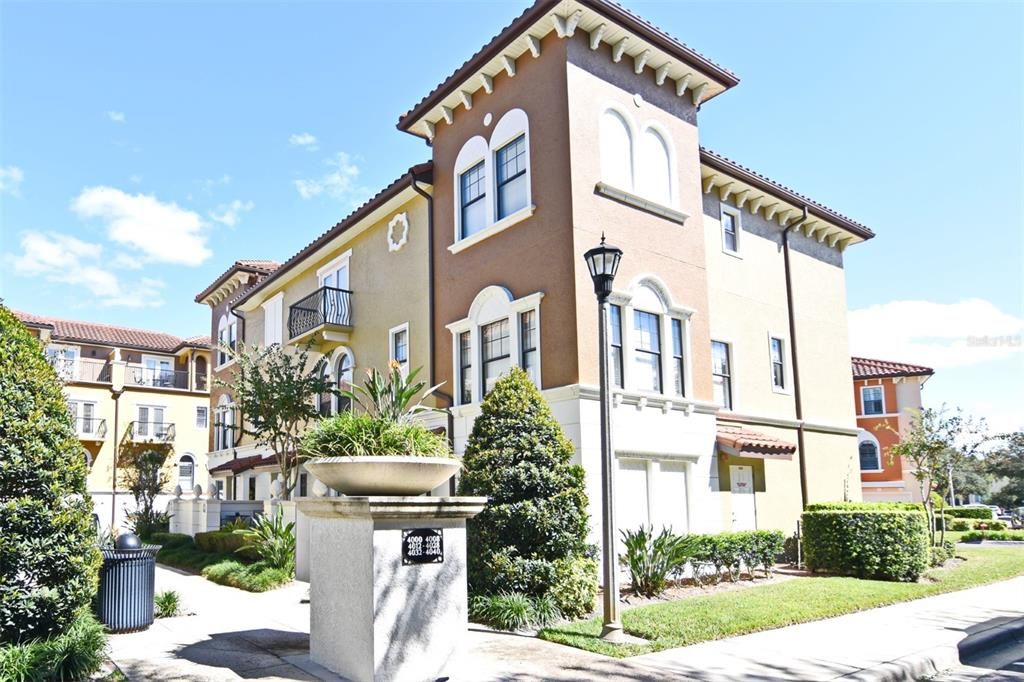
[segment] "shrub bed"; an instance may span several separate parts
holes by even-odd
[[[201,550],[209,553],[230,555],[234,554],[247,561],[255,561],[259,558],[251,548],[242,549],[246,542],[245,535],[231,531],[220,530],[207,532],[197,533],[194,538],[195,545]]]
[[[965,533],[961,539],[962,542],[980,542],[984,540],[1009,541],[1024,541],[1024,530],[1012,530],[1008,531],[972,531]]]
[[[947,515],[956,518],[972,519],[989,520],[993,520],[993,512],[990,508],[984,507],[947,507],[944,512]]]
[[[252,592],[264,592],[291,582],[293,578],[293,570],[289,568],[281,568],[275,567],[264,561],[249,564],[245,564],[233,559],[225,559],[207,566],[202,571],[202,575],[212,582],[237,588]]]
[[[1002,531],[1007,530],[1007,523],[1003,521],[997,520],[984,521],[978,520],[973,522],[973,530],[992,531]]]
[[[926,516],[918,506],[900,508],[892,503],[847,503],[849,504],[810,505],[802,517],[803,549],[808,568],[813,571],[824,571],[864,578],[903,581],[916,581],[930,563],[928,525]]]
[[[63,633],[46,639],[38,639],[19,644],[0,645],[0,680],[7,682],[31,682],[57,680],[78,680],[85,679],[102,665],[106,646],[106,636],[102,626],[88,611],[82,609]]]
[[[199,571],[208,566],[226,560],[236,560],[236,557],[227,554],[213,553],[207,552],[197,547],[192,537],[184,534],[168,533],[155,533],[151,536],[150,541],[161,546],[156,556],[158,562],[166,565],[192,571]]]

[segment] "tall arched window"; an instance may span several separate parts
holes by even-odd
[[[351,390],[353,382],[353,360],[349,349],[342,349],[336,361],[335,368],[335,376],[339,393],[337,400],[338,412],[346,411],[350,409],[351,405],[351,399],[340,394],[341,391],[347,391]]]
[[[330,392],[320,393],[318,400],[318,408],[319,412],[322,417],[330,417],[333,413],[333,401],[334,395]],[[330,384],[332,380],[331,375],[331,367],[327,357],[321,361],[321,367],[320,374],[325,383]]]
[[[667,206],[672,205],[671,166],[669,148],[662,134],[649,126],[641,136],[637,168],[638,172],[637,193],[660,204]]]
[[[191,491],[194,487],[195,483],[194,470],[194,460],[191,455],[185,454],[178,460],[178,484],[183,491]]]
[[[633,142],[629,124],[619,112],[609,109],[602,114],[600,125],[600,141],[601,177],[604,182],[617,188],[632,192],[634,188],[633,159]]]
[[[859,455],[860,467],[862,471],[882,471],[882,466],[880,455],[880,445],[876,437],[868,431],[861,431],[859,438]]]
[[[218,335],[217,362],[218,366],[226,364],[230,358],[224,347],[227,347],[233,350],[237,348],[237,322],[234,317],[228,314],[223,314],[218,323]]]
[[[232,447],[234,443],[234,437],[235,415],[234,406],[230,395],[226,394],[222,394],[219,398],[215,416],[214,431],[214,450],[222,450]]]

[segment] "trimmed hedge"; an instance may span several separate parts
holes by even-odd
[[[902,509],[883,504],[852,503],[854,506],[806,511],[802,517],[802,525],[804,556],[810,571],[824,571],[864,578],[914,582],[930,565],[929,530],[926,516],[921,510]],[[815,508],[822,505],[810,505]]]
[[[948,507],[943,511],[947,515],[956,518],[960,518],[986,520],[994,520],[994,515],[993,510],[987,507]]]
[[[814,503],[808,504],[805,510],[809,512],[826,511],[877,511],[882,510],[913,511],[924,512],[924,506],[918,503],[898,502],[828,502],[826,503]]]
[[[1005,521],[997,520],[991,520],[987,521],[975,520],[972,525],[972,530],[991,531],[1002,531],[1007,530],[1007,524]]]
[[[194,537],[195,545],[201,550],[209,553],[235,555],[248,562],[255,562],[260,558],[250,549],[239,551],[247,541],[242,534],[231,531],[211,531],[198,533]]]
[[[714,569],[713,579],[721,573],[722,568],[727,569],[730,578],[735,581],[739,578],[742,566],[746,567],[752,578],[756,569],[761,568],[766,576],[771,575],[777,557],[784,552],[784,534],[777,530],[757,530],[753,531],[723,532],[718,534],[700,535],[691,535],[695,543],[691,564],[703,564]],[[695,577],[702,572],[694,570]]]
[[[1009,531],[973,531],[966,533],[961,539],[962,542],[980,542],[984,540],[1009,541],[1019,541],[1024,542],[1024,531],[1020,530],[1013,530]]]

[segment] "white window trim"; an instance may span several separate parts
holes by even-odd
[[[210,425],[210,411],[208,405],[197,405],[195,412],[195,418],[193,423],[195,428],[204,429],[208,429]],[[206,410],[205,422],[206,422],[204,426],[201,426],[197,423],[198,421],[199,410]]]
[[[884,467],[882,463],[882,448],[876,436],[868,431],[862,429],[858,437],[858,450],[857,454],[858,458],[858,466],[861,473],[879,473],[884,472]],[[860,468],[860,455],[859,448],[863,442],[872,442],[876,448],[876,461],[879,467],[875,469],[866,469]],[[874,482],[867,482],[873,486]]]
[[[710,337],[710,343],[718,342],[726,345],[727,356],[729,371],[731,406],[727,407],[723,405],[721,409],[725,411],[734,413],[738,412],[737,406],[738,402],[737,397],[737,370],[735,362],[736,355],[735,350],[735,345],[729,336],[717,336],[713,334]],[[712,370],[712,380],[715,374]],[[713,348],[712,350],[712,364],[713,362]]]
[[[83,427],[85,417],[83,409],[85,405],[91,405],[93,410],[91,419],[98,421],[102,419],[98,415],[98,403],[92,400],[70,399],[67,402],[69,406],[75,405],[75,411],[74,415],[75,423],[74,427],[77,435],[85,434]],[[88,435],[95,435],[96,431],[95,429]]]
[[[233,440],[234,430],[237,425],[235,422],[235,404],[232,397],[226,393],[221,395],[216,406],[213,411],[214,444],[215,452],[218,452],[231,449],[234,445]],[[221,447],[217,447],[218,432],[223,428],[216,424],[222,412],[230,416],[230,422],[227,433],[230,443],[220,443]]]
[[[468,404],[457,400],[458,406],[479,404],[483,397],[483,380],[480,327],[503,319],[507,320],[510,328],[510,366],[520,367],[521,357],[521,344],[519,324],[519,314],[529,310],[537,310],[537,385],[539,389],[542,385],[542,372],[541,323],[540,305],[544,292],[536,292],[514,300],[510,291],[502,287],[491,285],[480,291],[470,305],[469,316],[446,325],[452,336],[452,361],[453,375],[457,375],[461,370],[460,361],[459,335],[464,332],[470,332],[470,352],[472,360],[471,368],[474,374],[471,389],[471,400]],[[505,314],[483,318],[479,311],[492,298],[505,302],[507,310]],[[456,399],[461,397],[461,376],[457,376],[458,388]]]
[[[447,247],[451,254],[457,254],[473,246],[478,243],[503,231],[531,217],[535,211],[536,205],[528,204],[527,206],[492,224],[486,228]]]
[[[738,258],[742,259],[742,211],[724,202],[720,202],[720,218],[719,222],[720,228],[721,249],[723,253]],[[736,234],[736,250],[727,249],[726,242],[723,215],[727,214],[733,216],[735,222]]]
[[[339,269],[343,266],[348,267],[352,256],[352,249],[350,248],[324,265],[317,269],[317,275],[319,287],[323,287],[325,276],[331,274]],[[351,270],[349,270],[349,285],[351,282]]]
[[[261,306],[264,316],[264,345],[268,347],[273,344],[283,344],[283,331],[284,327],[283,312],[283,304],[284,292],[282,291],[267,299]]]
[[[220,336],[222,330],[229,330],[228,338],[230,338],[230,328],[232,324],[235,325],[236,332],[236,344],[238,340],[238,330],[237,326],[238,320],[230,311],[223,314],[218,323],[217,336],[214,340],[214,362],[219,361],[221,351],[220,346],[221,341]],[[229,367],[235,363],[235,359],[229,355],[226,361],[215,365],[214,370],[219,370]]]
[[[791,356],[788,336],[768,330],[767,335],[769,385],[775,394],[791,396],[792,394]],[[783,378],[784,386],[780,388],[775,385],[772,363],[771,350],[771,342],[773,338],[781,341],[781,352],[783,368]]]
[[[671,132],[661,122],[649,118],[638,125],[632,113],[618,102],[608,101],[600,108],[598,119],[598,134],[600,138],[601,120],[608,111],[614,112],[622,118],[626,125],[629,137],[629,155],[631,187],[621,187],[603,177],[603,162],[599,163],[601,180],[598,184],[613,191],[606,194],[642,209],[656,212],[682,224],[689,216],[679,210],[678,160]],[[669,168],[669,200],[667,204],[647,196],[639,185],[638,171],[645,160],[640,158],[640,147],[643,137],[650,129],[660,136],[667,152]],[[626,196],[618,197],[614,196],[617,191]]]
[[[677,173],[677,162],[675,150],[671,135],[667,128],[659,122],[654,120],[645,120],[640,127],[640,139],[650,131],[654,131],[661,139],[662,143],[666,148],[668,167],[669,200],[667,206],[639,192],[639,196],[656,205],[662,205],[673,210],[678,210],[679,203]],[[639,158],[639,145],[635,144],[633,152],[638,162],[633,164],[635,169],[644,164],[644,160]],[[637,183],[637,178],[634,176],[634,187]]]
[[[394,350],[395,350],[394,344],[395,338],[398,334],[404,331],[406,333],[407,357],[402,370],[402,376],[407,378],[409,373],[412,359],[411,346],[411,335],[409,332],[409,322],[405,322],[389,329],[388,336],[388,357],[391,362],[398,362],[395,356]]]
[[[860,387],[860,412],[859,416],[873,418],[878,418],[887,416],[887,413],[885,401],[885,393],[884,384],[875,384],[871,385],[864,385]],[[875,388],[879,389],[881,393],[882,411],[876,414],[866,414],[864,393],[866,389],[875,389]]]

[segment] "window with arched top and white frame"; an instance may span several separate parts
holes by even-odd
[[[880,472],[883,470],[881,457],[881,447],[877,437],[873,434],[865,430],[861,430],[858,435],[858,452],[861,472]]]
[[[334,372],[333,377],[339,392],[335,404],[335,414],[351,409],[351,399],[342,395],[340,391],[351,391],[353,386],[355,361],[351,348],[341,347],[335,351],[333,362]]]
[[[533,213],[529,123],[527,114],[521,109],[508,110],[496,123],[488,139],[478,135],[467,140],[457,155],[454,166],[454,204],[455,228],[454,241],[449,250],[456,253],[529,217]]]
[[[612,308],[609,318],[610,360],[613,382],[616,387],[627,392],[646,393],[682,398],[692,396],[690,321],[694,310],[675,304],[665,283],[654,275],[643,275],[634,279],[626,290],[613,292],[609,300]]]
[[[235,406],[230,394],[222,394],[219,398],[215,414],[214,431],[214,451],[228,449],[234,445],[234,432],[236,413]]]
[[[462,405],[480,402],[497,380],[514,365],[525,370],[537,386],[541,387],[540,303],[544,293],[538,292],[516,299],[507,288],[491,285],[480,291],[471,304],[466,318],[448,325],[452,338],[453,367],[455,374],[457,404]]]
[[[191,454],[186,453],[179,458],[178,463],[178,484],[183,491],[191,491],[195,485],[195,461]]]
[[[662,206],[674,209],[678,205],[675,151],[669,131],[657,121],[648,120],[639,125],[628,111],[617,104],[608,104],[601,113],[599,125],[599,143],[601,178],[603,183],[616,189],[648,200]]]
[[[220,318],[218,322],[218,330],[217,339],[218,343],[217,352],[217,362],[218,368],[226,365],[233,361],[227,351],[225,347],[229,348],[233,350],[237,348],[237,319],[232,315],[225,313]]]

